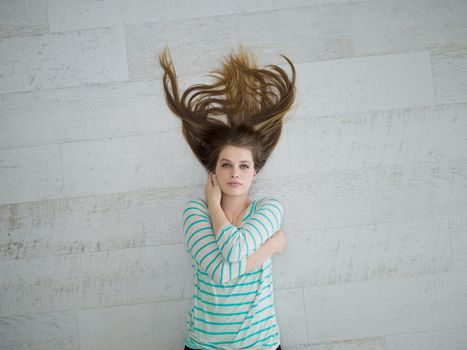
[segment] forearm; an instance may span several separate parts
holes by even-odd
[[[268,240],[258,249],[251,255],[247,257],[246,264],[245,272],[249,272],[258,267],[266,260],[269,258],[273,255],[275,251],[273,246],[272,241]]]
[[[220,204],[220,203],[213,204],[209,203],[208,207],[209,213],[211,219],[213,231],[216,236],[219,232],[220,228],[221,228],[225,225],[230,224]]]
[[[269,238],[279,230],[282,221],[283,209],[280,201],[273,198],[266,197],[255,202],[254,208],[240,226],[236,226],[229,222],[219,203],[208,204],[208,214],[211,220],[211,225],[219,248],[226,259],[231,262],[236,262],[244,257],[249,256],[253,253]]]

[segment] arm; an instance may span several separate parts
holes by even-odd
[[[250,272],[256,268],[262,265],[263,262],[272,256],[275,252],[275,250],[271,240],[267,240],[263,245],[252,254],[251,255],[247,257],[246,264],[245,272]]]
[[[264,242],[280,229],[283,213],[283,209],[281,204],[278,200],[271,198],[263,198],[258,204],[256,210],[242,225],[237,227],[227,222],[217,231],[216,238],[217,243],[223,255],[227,261],[234,262],[238,262],[243,258],[250,255],[262,246]],[[218,209],[213,210],[214,214]]]
[[[204,203],[199,200],[187,201],[183,215],[183,227],[187,246],[198,269],[205,273],[216,283],[223,284],[244,275],[247,262],[247,258],[245,257],[236,262],[230,262],[226,261],[219,249],[210,223],[209,218],[206,214],[206,208]]]

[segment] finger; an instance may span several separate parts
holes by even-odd
[[[212,185],[212,172],[209,172],[208,175],[208,186],[210,182]]]

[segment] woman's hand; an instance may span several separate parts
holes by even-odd
[[[274,253],[280,254],[284,251],[287,245],[287,238],[285,234],[282,230],[278,230],[277,232],[268,239],[268,241],[270,241],[273,248]]]
[[[208,203],[208,208],[212,205],[219,204],[220,206],[222,196],[222,192],[219,184],[217,178],[213,172],[209,172],[208,177],[207,183],[205,187],[205,194],[206,200]]]

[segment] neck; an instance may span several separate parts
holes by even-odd
[[[233,224],[238,220],[242,219],[245,211],[251,202],[248,198],[248,194],[240,196],[231,196],[224,193],[223,192],[221,200],[221,208],[223,209],[224,213],[229,221]]]

